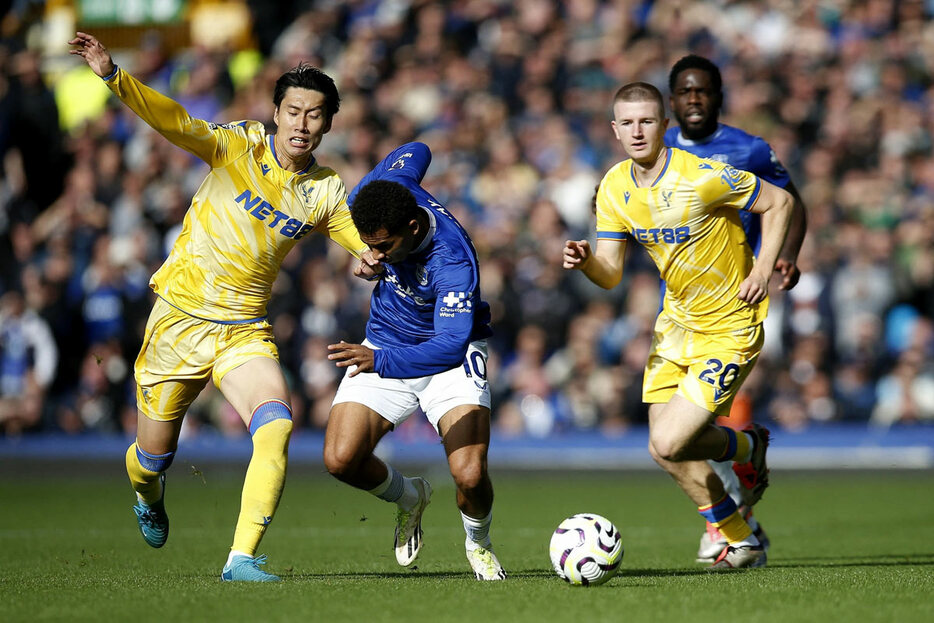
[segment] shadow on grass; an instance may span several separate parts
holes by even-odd
[[[421,578],[452,579],[474,579],[473,574],[468,572],[441,571],[431,572],[424,572],[416,570],[393,572],[354,572],[332,573],[306,573],[284,574],[284,577],[302,580],[336,580],[395,579],[412,577]]]
[[[912,553],[908,554],[891,554],[868,556],[859,555],[824,557],[797,557],[769,563],[769,567],[776,568],[825,568],[830,567],[917,566],[927,566],[934,565],[934,554],[922,553]]]
[[[401,570],[392,572],[355,572],[333,573],[304,573],[286,574],[289,578],[304,580],[328,580],[395,579],[411,577],[443,579],[474,579],[471,572],[439,571],[424,572],[416,570]],[[669,577],[699,575],[705,574],[705,567],[694,570],[686,569],[627,569],[618,573],[616,577]],[[524,579],[557,578],[554,572],[549,569],[537,569],[509,570],[508,579]]]
[[[798,557],[770,563],[766,568],[757,572],[776,569],[858,567],[934,566],[934,554],[891,554],[871,556]],[[305,573],[287,574],[283,576],[296,580],[352,580],[383,579],[388,580],[412,577],[436,579],[473,580],[473,575],[469,572],[455,571],[420,571],[416,569],[400,570],[399,571],[383,572]],[[693,569],[667,569],[633,568],[620,569],[617,578],[660,578],[702,576],[710,574],[706,565]],[[549,569],[534,568],[533,569],[510,570],[509,579],[529,579],[556,578],[554,572]]]

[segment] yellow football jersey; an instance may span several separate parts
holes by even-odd
[[[640,187],[636,184],[631,159],[620,162],[607,173],[600,185],[597,198],[597,239],[625,240],[626,234],[644,246],[656,264],[666,284],[664,310],[674,322],[694,331],[712,333],[741,329],[763,322],[767,312],[767,299],[752,306],[737,298],[741,282],[747,277],[754,263],[754,258],[741,225],[738,210],[751,208],[760,193],[761,182],[755,175],[712,160],[702,159],[682,150],[667,148],[665,167],[650,187]]]
[[[351,220],[344,184],[335,172],[312,161],[305,170],[295,173],[284,170],[277,161],[273,135],[267,135],[262,122],[244,121],[219,125],[190,117],[181,105],[138,81],[121,69],[107,83],[110,89],[141,118],[171,142],[209,163],[211,170],[193,198],[183,221],[183,228],[168,258],[149,281],[154,291],[171,304],[196,317],[220,322],[245,321],[264,317],[272,286],[284,258],[298,240],[314,230],[326,234],[357,257],[366,250]]]

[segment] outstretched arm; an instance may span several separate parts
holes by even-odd
[[[82,57],[95,74],[105,80],[108,88],[144,121],[171,142],[212,165],[223,159],[223,152],[232,150],[232,145],[223,145],[218,140],[218,136],[207,121],[192,118],[180,103],[148,87],[117,67],[105,46],[89,33],[77,32],[75,38],[68,43],[77,47],[69,53]],[[231,132],[226,140],[237,141]]]

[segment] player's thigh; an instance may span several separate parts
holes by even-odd
[[[219,386],[222,393],[248,427],[253,413],[258,406],[269,401],[280,401],[286,405],[290,405],[290,398],[287,384],[278,361],[264,356],[257,356],[244,362],[224,375]]]
[[[762,347],[763,333],[761,324],[741,331],[709,335],[698,334],[695,339],[688,371],[678,389],[678,393],[692,403],[720,416],[728,416],[732,404],[742,384],[755,365]]]
[[[485,426],[487,442],[489,435],[489,417],[491,405],[491,395],[487,375],[487,365],[488,353],[486,341],[481,340],[470,343],[463,364],[449,370],[428,377],[428,383],[418,391],[418,400],[429,421],[444,439],[446,430],[441,426],[443,418],[451,421],[464,415],[469,419],[456,427],[472,431],[472,434],[482,434],[482,419],[486,418]],[[448,423],[448,432],[456,426]],[[474,422],[468,427],[468,421]]]
[[[650,442],[660,455],[664,456],[670,454],[676,449],[684,448],[701,433],[714,418],[714,414],[706,408],[696,405],[680,395],[675,394],[666,404],[653,404],[649,411],[649,434]]]
[[[290,406],[288,386],[281,369],[270,325],[264,321],[245,325],[228,326],[226,339],[217,357],[213,372],[214,383],[248,426],[254,409],[265,402],[276,400]]]
[[[453,408],[440,419],[438,428],[448,456],[462,448],[470,448],[485,455],[490,441],[490,409],[486,406],[465,404]]]
[[[140,447],[148,452],[160,454],[175,449],[183,417],[210,377],[215,355],[216,325],[193,318],[173,308],[161,299],[157,299],[149,318],[140,351],[134,366],[134,374],[137,385],[138,424],[137,437]]]
[[[325,463],[330,468],[343,464],[352,464],[371,454],[382,437],[393,428],[393,424],[379,413],[366,405],[356,402],[343,402],[332,405],[325,433],[324,450]]]
[[[657,318],[653,333],[653,337],[643,376],[643,402],[652,405],[664,405],[674,396],[688,369],[687,362],[683,361],[685,348],[686,331],[669,320],[663,311]]]
[[[388,431],[402,424],[419,406],[417,391],[428,382],[423,378],[407,379],[384,378],[372,372],[349,376],[354,367],[346,370],[333,399],[328,428],[336,412],[340,413],[351,412],[356,413],[361,412],[358,407],[340,407],[348,403],[358,405],[377,414],[388,423]]]

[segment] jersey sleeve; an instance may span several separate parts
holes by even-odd
[[[377,373],[384,378],[414,378],[441,373],[456,367],[462,363],[468,348],[473,330],[475,311],[481,303],[477,295],[477,274],[470,262],[462,261],[445,265],[443,274],[435,284],[436,299],[434,311],[434,336],[418,345],[375,350],[374,366]]]
[[[783,189],[790,183],[790,176],[768,143],[759,137],[755,137],[752,142],[749,157],[748,170],[763,179]]]
[[[184,149],[214,167],[222,166],[251,148],[248,122],[219,125],[191,117],[183,106],[170,98],[147,86],[119,67],[113,76],[105,82],[110,90],[144,121],[173,144]]]
[[[740,210],[749,211],[755,203],[761,191],[761,180],[754,174],[724,164],[716,163],[710,174],[697,182],[696,189],[703,203],[711,209],[727,206],[731,206]]]
[[[419,142],[412,142],[401,146],[390,153],[354,187],[349,196],[347,201],[352,207],[357,191],[368,183],[375,180],[381,180],[398,181],[403,184],[407,182],[419,185],[425,174],[431,161],[431,152],[426,144]]]
[[[618,195],[623,196],[624,191],[620,192],[613,183],[609,175],[601,183],[597,192],[596,203],[596,239],[624,240],[630,228],[622,217],[622,206]]]
[[[358,258],[369,247],[361,241],[359,234],[352,220],[350,210],[348,206],[346,189],[342,181],[334,174],[336,181],[332,182],[332,189],[327,195],[331,207],[328,212],[328,216],[323,229],[323,233]]]

